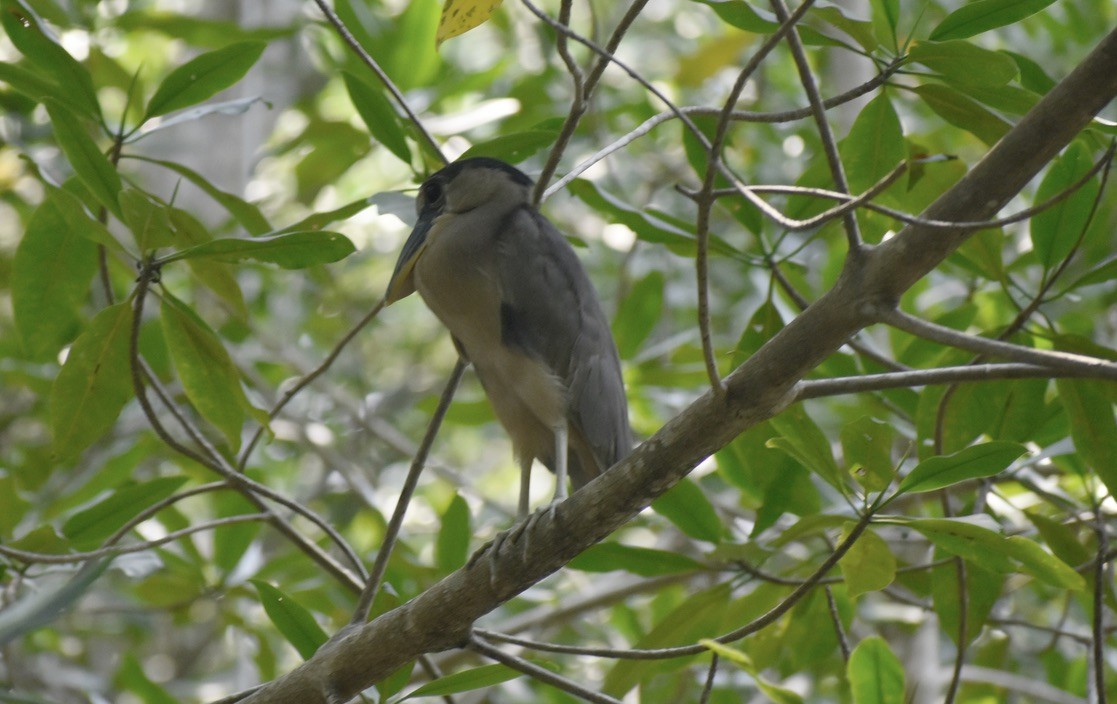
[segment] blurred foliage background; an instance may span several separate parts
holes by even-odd
[[[447,335],[414,295],[346,337],[379,301],[411,221],[415,186],[440,163],[421,133],[311,3],[184,0],[3,0],[0,45],[0,635],[0,701],[211,701],[284,674],[348,620],[356,600],[344,543],[367,565],[379,547],[407,469],[457,355]],[[818,566],[872,498],[933,457],[961,470],[944,495],[910,492],[896,499],[830,576],[776,623],[732,646],[704,695],[710,655],[654,662],[532,654],[531,659],[624,701],[939,702],[958,680],[957,702],[1100,702],[1117,697],[1113,548],[1117,454],[1113,384],[1040,378],[855,393],[803,403],[740,436],[633,523],[484,620],[487,628],[568,644],[622,648],[689,644],[734,629],[775,606]],[[709,137],[740,70],[778,23],[766,2],[655,0],[640,5],[615,54],[646,83],[610,66],[557,164],[556,178],[579,174],[545,199],[542,211],[572,237],[614,324],[636,433],[646,438],[709,387],[696,320],[694,201],[683,192],[701,185],[709,155],[647,86],[670,98]],[[944,191],[1117,24],[1112,0],[818,1],[799,27],[824,99],[871,86],[827,111],[853,193],[862,193],[908,157],[921,159],[873,202],[914,215]],[[570,111],[573,81],[551,30],[520,3],[506,3],[482,26],[437,45],[439,0],[337,0],[338,17],[384,70],[447,156],[490,154],[539,175]],[[959,331],[1117,360],[1117,198],[1101,170],[1056,205],[1022,222],[984,230],[903,298],[903,310]],[[408,599],[463,564],[470,552],[513,521],[518,474],[509,443],[468,372],[446,419],[389,565],[376,613]],[[836,280],[848,248],[839,222],[791,233],[737,197],[725,197],[710,211],[710,322],[717,365],[726,374]],[[783,45],[764,59],[737,101],[721,158],[747,183],[834,188],[792,56]],[[973,355],[878,325],[816,370],[816,378],[967,364]],[[1018,212],[1079,184],[1117,132],[1112,104],[1005,212]],[[443,673],[472,673],[454,702],[576,701],[555,688],[513,674],[460,652],[435,659]],[[139,263],[166,256],[134,334],[153,413],[134,399],[130,348]],[[571,27],[603,45],[630,7],[592,0],[573,4]],[[367,701],[394,701],[433,677],[431,667],[415,667],[367,692]],[[789,217],[808,218],[833,203],[801,194],[764,196]],[[856,218],[869,244],[896,234],[901,224],[884,213],[859,208]],[[289,502],[254,505],[229,477],[239,470]],[[284,394],[335,351],[331,365],[253,436]],[[584,71],[598,56],[573,40],[568,51]],[[195,457],[178,454],[152,426],[152,415]],[[333,557],[336,571],[309,554],[308,544]],[[338,532],[334,540],[306,515],[312,511]],[[539,479],[532,497],[540,505],[553,491]],[[108,544],[144,548],[106,559]]]

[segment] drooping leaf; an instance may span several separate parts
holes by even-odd
[[[570,568],[590,572],[606,572],[620,570],[647,577],[696,571],[703,568],[702,564],[687,556],[662,550],[625,545],[611,541],[596,544],[574,558],[569,564]]]
[[[847,675],[850,683],[853,702],[857,704],[903,704],[905,700],[905,690],[903,666],[884,639],[878,636],[872,636],[862,640],[852,651],[847,667]]]
[[[255,586],[259,595],[261,604],[272,623],[304,659],[309,659],[324,642],[328,641],[328,636],[308,610],[284,592],[262,580],[252,579],[251,583]]]
[[[1050,269],[1060,264],[1070,253],[1082,236],[1089,221],[1092,205],[1098,194],[1099,184],[1096,178],[1092,178],[1070,195],[1052,206],[1036,214],[1029,222],[1032,243],[1036,256],[1045,269]],[[1036,202],[1044,202],[1063,192],[1085,176],[1093,165],[1086,147],[1078,140],[1068,146],[1064,153],[1052,162],[1036,193]]]
[[[355,248],[351,241],[343,235],[326,231],[290,232],[289,233],[252,239],[218,239],[179,251],[162,259],[164,264],[183,259],[208,258],[224,262],[236,262],[248,259],[276,264],[283,268],[294,269],[335,262],[354,252]]]
[[[907,158],[907,152],[900,121],[887,94],[882,92],[864,107],[855,120],[848,135],[841,145],[841,152],[851,190],[855,193],[860,193],[868,189]]]
[[[115,215],[121,217],[118,195],[121,189],[121,182],[119,174],[86,131],[78,119],[62,104],[52,100],[47,102],[46,108],[51,120],[55,138],[77,176],[102,205]]]
[[[135,654],[129,652],[122,660],[121,664],[117,671],[115,679],[117,686],[132,694],[145,704],[176,704],[179,700],[171,695],[168,691],[147,676]]]
[[[129,227],[140,250],[147,251],[170,246],[173,242],[166,206],[136,188],[126,188],[121,192],[119,197],[124,221]]]
[[[100,546],[104,540],[145,509],[170,496],[187,481],[187,477],[181,476],[157,478],[147,482],[128,485],[116,489],[108,497],[92,506],[73,515],[63,525],[63,533],[80,550],[87,550]]]
[[[1096,382],[1073,379],[1057,379],[1056,384],[1060,399],[1068,415],[1070,431],[1075,447],[1087,465],[1096,472],[1111,494],[1117,495],[1117,428],[1112,399]]]
[[[1,0],[0,5],[0,21],[13,45],[38,68],[50,77],[56,87],[50,94],[63,93],[68,106],[85,117],[100,118],[101,114],[96,92],[90,73],[44,30],[41,20],[28,6],[19,0]]]
[[[88,298],[91,280],[96,270],[96,246],[72,227],[61,211],[58,199],[52,195],[43,201],[31,218],[17,248],[12,268],[11,289],[12,304],[16,325],[24,351],[30,359],[40,360],[53,356],[78,332],[79,306]]]
[[[238,523],[216,527],[213,532],[213,563],[226,574],[230,573],[235,569],[261,529],[261,524],[255,521]],[[216,517],[220,518],[257,513],[259,509],[242,495],[231,491],[223,491],[215,494],[213,498]]]
[[[1026,452],[1026,448],[1016,443],[995,441],[972,446],[950,455],[932,457],[920,463],[901,481],[898,491],[902,493],[919,493],[937,490],[967,480],[992,476],[1004,470],[1015,460]]]
[[[695,481],[685,478],[674,487],[651,503],[653,510],[667,518],[689,536],[696,539],[714,543],[719,542],[725,533],[725,529],[713,505]]]
[[[126,403],[133,395],[128,349],[133,317],[131,306],[126,302],[109,307],[97,314],[71,347],[65,363],[53,383],[50,396],[51,424],[54,452],[62,460],[73,458],[112,426]]]
[[[620,357],[627,360],[633,358],[659,321],[662,312],[665,278],[661,272],[653,271],[635,283],[621,301],[612,328]]]
[[[239,81],[258,60],[268,44],[258,41],[237,42],[223,48],[202,54],[175,69],[161,83],[148,102],[143,121],[202,102]]]
[[[214,332],[186,305],[166,293],[161,308],[161,321],[172,361],[188,397],[199,413],[222,432],[235,452],[239,447],[246,410],[250,405],[241,386],[240,375],[224,346]]]
[[[930,38],[934,40],[960,39],[969,37],[995,28],[1012,24],[1040,11],[1051,4],[1056,0],[975,0],[964,5],[953,11],[931,31]]]
[[[411,154],[406,139],[406,134],[399,117],[389,101],[384,94],[350,72],[343,72],[343,79],[354,106],[372,135],[378,141],[394,155],[406,164],[411,163]]]
[[[800,404],[787,409],[769,421],[781,436],[768,440],[768,445],[786,452],[809,470],[815,473],[840,491],[845,491],[844,479],[834,458],[827,438]]]
[[[496,685],[520,677],[522,673],[505,665],[497,663],[473,668],[441,677],[420,687],[406,695],[400,701],[421,697],[445,696],[479,689]]]
[[[441,522],[435,548],[435,561],[441,571],[447,572],[457,569],[465,563],[472,534],[470,509],[467,502],[459,495],[455,495],[441,517]]]

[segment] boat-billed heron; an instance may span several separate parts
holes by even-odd
[[[417,290],[433,313],[449,329],[458,350],[473,366],[498,418],[509,434],[521,469],[519,516],[527,515],[531,465],[537,458],[556,475],[555,502],[565,498],[567,475],[576,490],[629,454],[632,442],[618,353],[603,311],[588,276],[567,240],[530,202],[533,181],[518,169],[493,158],[468,158],[451,164],[429,177],[420,188],[416,203],[418,220],[399,257],[385,299],[390,304]]]

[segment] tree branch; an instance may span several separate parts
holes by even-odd
[[[725,393],[706,392],[617,465],[538,518],[524,535],[533,549],[516,551],[516,541],[506,541],[503,551],[452,573],[403,605],[363,625],[346,627],[295,670],[257,691],[245,701],[310,704],[343,701],[424,653],[468,645],[475,620],[562,567],[567,561],[620,527],[690,472],[699,463],[748,428],[785,408],[797,383],[862,328],[876,321],[879,309],[894,304],[905,291],[933,269],[974,232],[966,229],[947,230],[908,226],[890,241],[865,251],[863,257],[849,260],[834,286],[725,379]],[[971,171],[926,210],[926,217],[949,221],[983,219],[994,215],[1117,94],[1117,29],[1052,90]]]

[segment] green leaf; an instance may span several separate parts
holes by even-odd
[[[708,542],[717,543],[722,539],[725,529],[714,507],[695,481],[685,478],[674,487],[651,503],[651,508],[669,520],[690,537]]]
[[[64,88],[34,72],[13,64],[0,62],[0,82],[6,83],[15,91],[36,102],[42,103],[49,99],[53,99],[64,105],[76,114],[88,114],[87,106],[82,103],[79,94]]]
[[[371,86],[363,80],[348,72],[343,72],[343,78],[352,103],[373,136],[378,141],[394,155],[406,164],[411,164],[411,154],[406,139],[406,135],[398,115],[382,91]]]
[[[937,546],[983,568],[1006,574],[1016,571],[1025,572],[1053,586],[1075,590],[1084,589],[1085,581],[1078,573],[1034,542],[1020,536],[1007,537],[977,524],[957,519],[927,519],[892,520],[910,526],[921,533]]]
[[[441,523],[435,547],[435,561],[440,570],[444,572],[452,571],[465,564],[472,532],[471,527],[471,516],[468,504],[460,495],[455,494],[441,518]]]
[[[241,385],[240,375],[228,353],[214,332],[189,307],[165,293],[161,309],[161,321],[171,358],[187,396],[200,414],[223,433],[234,451],[239,448],[246,409],[250,406]]]
[[[769,421],[781,436],[768,441],[768,446],[784,451],[809,470],[815,473],[840,491],[845,491],[844,479],[831,452],[829,441],[800,404],[787,409]]]
[[[982,48],[963,40],[937,41],[920,41],[913,45],[907,57],[912,61],[921,64],[941,75],[948,82],[970,86],[979,86],[983,87],[1002,86],[1016,78],[1018,71],[1016,64],[1010,57],[1003,53]]]
[[[653,271],[635,283],[621,301],[612,326],[614,336],[621,359],[629,360],[635,357],[641,346],[651,333],[658,322],[662,313],[665,279],[661,271]]]
[[[1069,379],[1057,379],[1056,384],[1060,401],[1066,410],[1074,446],[1084,461],[1099,477],[1111,494],[1117,496],[1117,420],[1114,415],[1113,404],[1104,387],[1096,381]]]
[[[958,645],[961,610],[965,606],[967,627],[966,640],[970,643],[981,634],[983,625],[1001,594],[1007,580],[1006,575],[981,568],[978,564],[971,562],[965,563],[965,589],[963,595],[959,593],[958,567],[955,559],[950,559],[931,570],[930,588],[933,606],[941,628]],[[932,556],[935,562],[946,560],[950,554],[940,548],[935,548]]]
[[[525,131],[506,134],[471,146],[460,158],[464,159],[480,156],[492,157],[511,163],[519,163],[532,156],[540,151],[553,145],[558,132],[552,130],[534,129]]]
[[[122,216],[118,198],[122,186],[119,174],[71,112],[60,103],[50,100],[45,104],[51,121],[55,138],[77,176],[96,198],[118,218]]]
[[[213,532],[213,563],[226,574],[232,573],[262,528],[260,522],[253,521],[216,527]],[[213,500],[215,508],[214,515],[219,518],[258,513],[260,509],[240,494],[232,491],[222,491],[214,495]]]
[[[288,595],[264,581],[254,579],[250,582],[256,587],[263,607],[270,620],[291,645],[297,650],[304,660],[309,659],[328,638],[326,633],[308,610]]]
[[[268,41],[288,37],[298,33],[302,28],[298,21],[287,25],[277,25],[246,27],[233,22],[165,11],[156,9],[147,9],[131,4],[125,13],[114,20],[114,26],[127,32],[140,31],[160,32],[171,38],[180,39],[194,47],[217,48],[228,45],[230,41]]]
[[[175,704],[180,701],[171,695],[168,691],[148,678],[137,658],[133,653],[128,653],[123,659],[115,677],[116,685],[134,695],[137,699],[145,704]]]
[[[204,192],[223,207],[249,233],[253,235],[261,235],[271,232],[273,228],[257,207],[235,195],[222,191],[213,186],[205,176],[183,165],[174,162],[136,156],[134,158],[164,167],[177,173],[185,178]]]
[[[499,684],[519,677],[523,674],[502,664],[490,664],[455,673],[441,677],[420,687],[403,697],[400,701],[419,697],[432,696],[444,696],[483,688]]]
[[[900,13],[899,0],[869,0],[872,11],[871,20],[875,34],[882,43],[894,50],[898,48],[896,32]]]
[[[843,426],[840,433],[844,459],[855,479],[868,491],[882,491],[889,486],[895,474],[891,453],[893,441],[893,431],[891,425],[868,416],[863,416]]]
[[[1051,4],[1056,0],[978,0],[968,3],[951,13],[931,31],[930,38],[934,40],[959,39],[969,37],[995,28],[1012,24],[1040,11]]]
[[[892,583],[895,577],[896,565],[895,557],[886,542],[870,529],[863,532],[839,562],[839,567],[846,582],[848,593],[851,598],[867,592],[880,590]],[[853,525],[847,524],[841,540],[846,538]]]
[[[950,455],[932,457],[920,463],[902,480],[898,489],[899,493],[919,493],[937,490],[967,480],[992,476],[1004,470],[1018,458],[1027,452],[1026,448],[1017,443],[996,441],[972,446]]]
[[[32,505],[20,495],[17,483],[13,477],[0,473],[0,542],[10,543],[14,530],[25,513]]]
[[[847,672],[854,704],[903,704],[905,687],[903,666],[882,637],[872,636],[862,640],[852,652],[847,665]]]
[[[47,35],[38,16],[25,4],[16,0],[4,0],[0,5],[0,21],[12,43],[37,68],[49,75],[56,87],[51,93],[59,92],[65,95],[65,102],[78,113],[85,116],[99,119],[101,115],[99,103],[90,73],[51,37]]]
[[[173,241],[166,206],[138,189],[126,188],[119,196],[123,219],[131,231],[139,249],[145,252],[172,245]]]
[[[224,301],[239,320],[247,320],[248,313],[243,294],[231,265],[203,258],[194,258],[186,260],[194,275]],[[189,213],[177,208],[170,208],[169,214],[175,237],[184,246],[199,245],[213,240],[211,235],[204,225]]]
[[[75,341],[62,368],[53,383],[50,396],[51,424],[54,452],[60,459],[67,460],[73,458],[112,426],[124,406],[133,394],[129,363],[129,342],[133,318],[130,303],[124,302],[104,309],[93,318],[88,327]]]
[[[704,569],[702,564],[685,555],[656,549],[629,546],[610,541],[596,544],[573,559],[568,566],[574,569],[590,572],[607,572],[617,570],[623,570],[642,576],[648,577],[697,571]]]
[[[144,483],[123,486],[113,491],[107,498],[69,518],[62,527],[63,534],[81,551],[98,547],[111,535],[144,510],[170,496],[187,481],[187,477],[181,476],[159,477]]]
[[[690,595],[664,617],[643,637],[635,645],[639,648],[655,648],[676,646],[693,643],[702,638],[709,638],[724,631],[723,617],[729,604],[732,589],[728,583],[723,583],[706,590]],[[607,672],[602,689],[605,694],[619,698],[646,679],[685,666],[689,661],[685,659],[673,660],[620,660]]]
[[[887,95],[882,92],[865,106],[854,121],[849,133],[840,146],[851,190],[856,194],[865,191],[894,169],[907,158],[907,150],[904,140],[900,121]]]
[[[988,110],[972,99],[948,86],[935,84],[925,84],[913,89],[928,106],[950,124],[972,133],[987,145],[992,146],[1010,129],[1009,123]]]
[[[1056,204],[1036,214],[1030,221],[1030,233],[1035,255],[1044,268],[1049,270],[1059,265],[1070,253],[1083,235],[1089,222],[1093,202],[1097,197],[1100,186],[1096,178],[1092,178],[1073,193]],[[1062,155],[1053,161],[1036,192],[1035,202],[1043,202],[1063,192],[1085,176],[1093,166],[1089,152],[1079,140],[1071,143]]]
[[[202,102],[241,79],[256,62],[268,44],[264,42],[250,41],[236,43],[220,49],[199,55],[171,72],[162,82],[149,101],[142,121]]]
[[[33,360],[43,360],[54,356],[78,332],[80,307],[89,297],[90,283],[97,267],[97,250],[94,244],[71,226],[61,211],[59,198],[52,194],[45,199],[32,216],[16,250],[11,273],[11,298],[16,327],[25,353]]]
[[[389,75],[394,79],[399,88],[405,91],[426,86],[436,78],[441,61],[436,46],[436,35],[441,13],[442,2],[438,0],[410,0],[390,32],[388,44],[388,53],[382,64]]]
[[[700,639],[698,643],[715,653],[720,657],[736,664],[752,676],[757,686],[769,699],[777,704],[801,704],[802,698],[794,691],[772,684],[760,676],[751,660],[746,653],[722,644],[712,639]]]
[[[355,248],[351,241],[343,235],[326,231],[310,231],[289,233],[252,239],[218,239],[179,251],[162,259],[162,264],[180,260],[204,257],[224,262],[238,262],[248,259],[276,264],[285,269],[296,269],[335,262],[354,252]]]
[[[1043,549],[1039,544],[1022,536],[1011,536],[1006,539],[1008,546],[1007,551],[1013,559],[1017,560],[1022,570],[1053,586],[1074,590],[1081,590],[1086,587],[1085,578],[1057,557]]]

